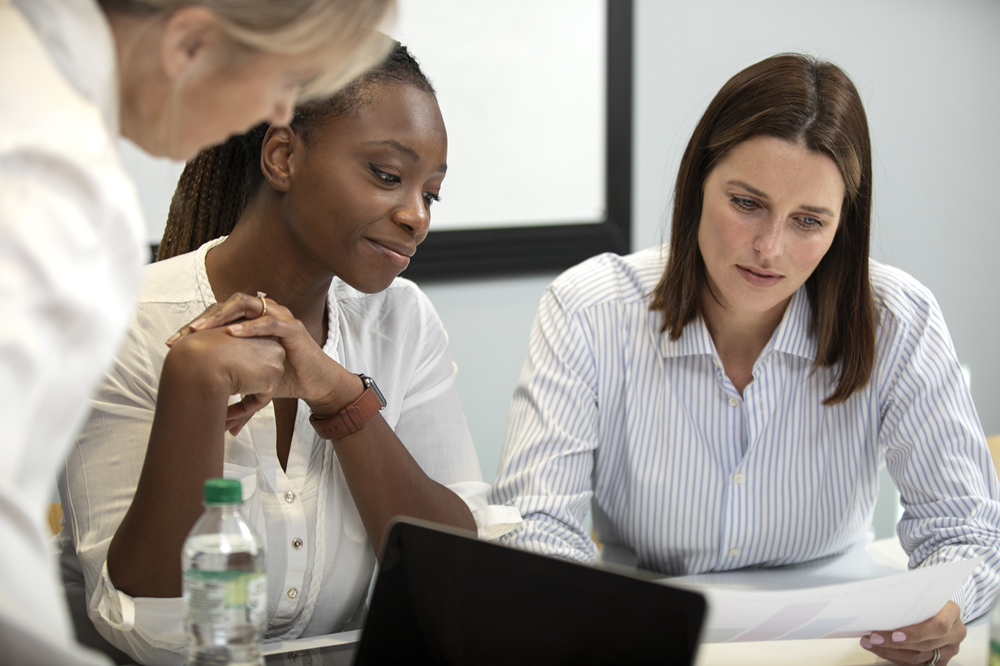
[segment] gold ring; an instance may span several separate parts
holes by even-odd
[[[262,306],[262,312],[260,317],[266,316],[267,306],[265,298],[266,293],[261,291],[257,291],[257,297],[261,300]]]

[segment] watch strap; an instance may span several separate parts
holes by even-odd
[[[360,430],[384,405],[372,385],[368,385],[359,398],[335,414],[321,417],[310,415],[310,422],[320,437],[324,439],[334,440]]]

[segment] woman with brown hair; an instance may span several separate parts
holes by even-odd
[[[968,621],[988,610],[1000,584],[1000,491],[977,416],[939,308],[929,291],[905,273],[868,259],[872,190],[871,149],[865,112],[855,86],[836,65],[795,54],[769,58],[738,73],[723,86],[699,121],[681,162],[676,184],[670,245],[622,257],[602,254],[566,272],[548,288],[532,331],[528,358],[512,402],[504,451],[492,501],[519,508],[525,522],[505,543],[590,563],[598,556],[595,544],[580,526],[590,504],[596,538],[608,548],[629,552],[638,566],[674,575],[801,562],[845,552],[869,543],[880,468],[886,465],[900,491],[905,511],[897,532],[914,568],[984,554],[987,558],[936,617],[921,624],[866,636],[861,645],[897,663],[947,662],[957,652]]]

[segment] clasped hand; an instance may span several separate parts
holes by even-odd
[[[172,353],[184,353],[195,363],[203,364],[205,373],[216,373],[231,395],[242,395],[241,401],[228,406],[225,428],[235,436],[256,412],[275,398],[300,398],[319,414],[336,411],[359,396],[363,388],[360,379],[325,354],[300,321],[285,307],[268,298],[266,312],[261,298],[242,293],[236,293],[224,302],[212,305],[166,341]]]

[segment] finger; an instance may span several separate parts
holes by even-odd
[[[909,650],[872,645],[870,651],[882,658],[897,664],[905,664],[924,665],[934,657],[934,650]],[[945,666],[959,651],[959,645],[947,645],[939,648],[939,655],[935,666]]]
[[[272,310],[270,306],[266,316],[254,319],[245,320],[228,326],[226,330],[235,337],[265,337],[286,338],[294,336],[304,332],[304,328],[300,331],[301,327],[295,326],[296,320],[290,316],[284,317],[285,309],[275,305]]]
[[[183,337],[197,331],[220,327],[240,319],[252,319],[260,316],[263,311],[263,304],[260,298],[241,292],[237,292],[224,302],[211,305],[199,316],[173,334],[166,342],[167,346],[172,346]]]
[[[930,651],[952,642],[952,638],[946,634],[932,637],[928,637],[923,640],[914,640],[904,632],[898,630],[891,632],[873,632],[867,637],[873,646],[910,651]]]
[[[271,400],[270,395],[258,394],[246,395],[238,402],[228,406],[226,414],[226,429],[230,431],[238,426],[237,433],[247,421],[248,422],[255,413],[267,405]],[[238,434],[233,431],[233,435]]]
[[[245,425],[251,420],[250,417],[246,417],[232,421],[226,421],[226,430],[235,438],[242,430]]]

